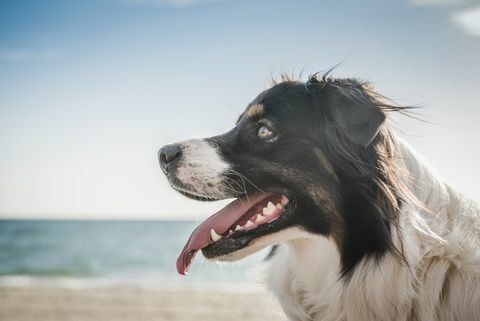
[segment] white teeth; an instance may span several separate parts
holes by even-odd
[[[264,219],[266,217],[260,214],[258,215],[257,216],[257,217],[255,221],[255,223],[256,223]]]
[[[288,204],[289,201],[287,197],[283,195],[282,196],[281,202],[283,206],[284,204],[284,206]]]
[[[262,210],[263,215],[268,216],[273,214],[275,210],[275,206],[272,207],[268,206],[266,208],[265,206]]]
[[[211,236],[211,238],[213,241],[214,242],[215,242],[221,239],[222,237],[222,236],[217,234],[213,228],[212,228],[210,232]]]
[[[281,210],[285,209],[284,208],[284,206],[280,203],[276,204],[276,207]]]
[[[267,208],[270,209],[275,209],[275,206],[270,200],[267,205]]]
[[[235,229],[235,231],[243,231],[244,230],[243,227],[242,227],[239,225],[237,225]]]
[[[249,228],[256,226],[252,221],[248,220],[246,224],[243,226],[248,229]]]

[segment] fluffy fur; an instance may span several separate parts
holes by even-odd
[[[394,233],[393,239],[396,246],[402,249],[403,259],[389,252],[377,261],[373,258],[364,258],[356,267],[348,279],[340,278],[340,254],[333,240],[322,236],[303,237],[280,244],[267,266],[265,276],[267,284],[276,295],[288,317],[292,320],[304,321],[389,320],[429,321],[480,320],[480,211],[477,205],[464,197],[439,178],[412,148],[402,141],[398,141],[403,165],[410,172],[403,179],[417,199],[423,203],[428,210],[420,208],[415,204],[405,203],[400,213],[398,226],[401,233]]]

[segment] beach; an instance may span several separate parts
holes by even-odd
[[[43,287],[31,288],[19,287],[0,287],[0,321],[58,321],[62,320],[77,321],[135,321],[192,321],[211,320],[252,321],[283,320],[280,308],[273,298],[271,294],[263,292],[251,292],[237,293],[229,291],[221,292],[212,292],[196,290],[152,289],[145,289],[134,287],[117,287],[97,288],[71,289],[52,287]]]
[[[260,278],[256,277],[252,268],[261,263],[266,253],[261,253],[231,264],[217,264],[206,262],[200,254],[187,277],[179,276],[175,267],[176,258],[189,234],[196,226],[196,222],[148,221],[0,221],[0,306],[0,321],[58,321],[62,320],[77,321],[154,321],[249,320],[283,320],[278,306],[271,294],[265,291]]]

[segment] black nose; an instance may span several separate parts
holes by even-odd
[[[176,145],[166,145],[159,150],[158,155],[160,166],[165,170],[167,169],[167,165],[174,161],[174,160],[180,156],[181,152],[180,148]]]

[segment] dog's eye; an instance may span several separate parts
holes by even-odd
[[[271,130],[267,127],[263,125],[263,126],[260,127],[257,132],[257,136],[264,139],[270,138],[273,134]]]

